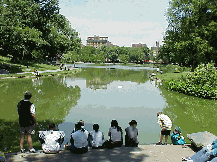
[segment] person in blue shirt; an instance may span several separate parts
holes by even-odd
[[[181,136],[181,128],[180,127],[176,127],[172,134],[171,133],[171,138],[173,145],[184,145],[185,143],[184,138],[185,137]]]
[[[208,161],[213,162],[217,162],[217,139],[213,141],[213,143],[208,145],[204,147],[199,151],[192,156],[190,157],[184,157],[183,156],[182,161],[195,162],[206,162]]]

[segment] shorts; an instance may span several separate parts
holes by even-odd
[[[163,130],[165,131],[161,131],[161,135],[170,135],[171,130]]]
[[[33,126],[24,127],[20,127],[20,133],[23,134],[34,134],[35,130],[35,125],[31,125]]]

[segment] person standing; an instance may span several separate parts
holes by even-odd
[[[27,91],[24,95],[24,99],[19,102],[17,106],[17,109],[19,117],[20,133],[21,133],[20,142],[20,150],[22,154],[23,152],[24,154],[25,150],[23,147],[24,140],[25,136],[26,133],[27,137],[27,141],[29,145],[29,152],[33,152],[32,153],[36,152],[34,148],[32,146],[32,141],[31,134],[34,134],[35,125],[39,125],[38,124],[36,120],[35,113],[35,108],[34,104],[30,102],[31,96],[32,98],[32,93],[29,91]]]
[[[127,127],[125,130],[126,133],[125,138],[125,147],[130,147],[128,146],[134,147],[138,147],[138,138],[137,140],[138,135],[138,131],[137,127],[136,129],[137,123],[135,120],[131,120],[133,121],[129,122],[130,127]]]
[[[164,136],[165,136],[165,141],[164,145],[168,145],[167,144],[168,135],[170,135],[170,133],[172,126],[172,122],[168,116],[164,114],[161,113],[163,112],[159,112],[157,113],[158,121],[159,126],[160,124],[161,130],[161,135],[160,140],[157,144],[156,142],[156,145],[162,145],[162,141]]]

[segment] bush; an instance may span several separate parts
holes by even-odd
[[[180,92],[188,95],[192,95],[198,97],[212,99],[217,99],[217,72],[213,65],[211,64],[205,64],[207,65],[202,64],[198,66],[193,73],[191,73],[187,74],[186,78],[181,78],[177,80],[169,80],[167,83],[168,89]]]

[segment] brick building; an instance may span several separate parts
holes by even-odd
[[[108,37],[104,36],[106,37],[102,37],[94,35],[93,37],[87,37],[87,44],[85,45],[89,46],[92,46],[96,48],[99,48],[104,45],[108,47],[111,46],[116,46],[112,44],[112,43],[108,41]]]

